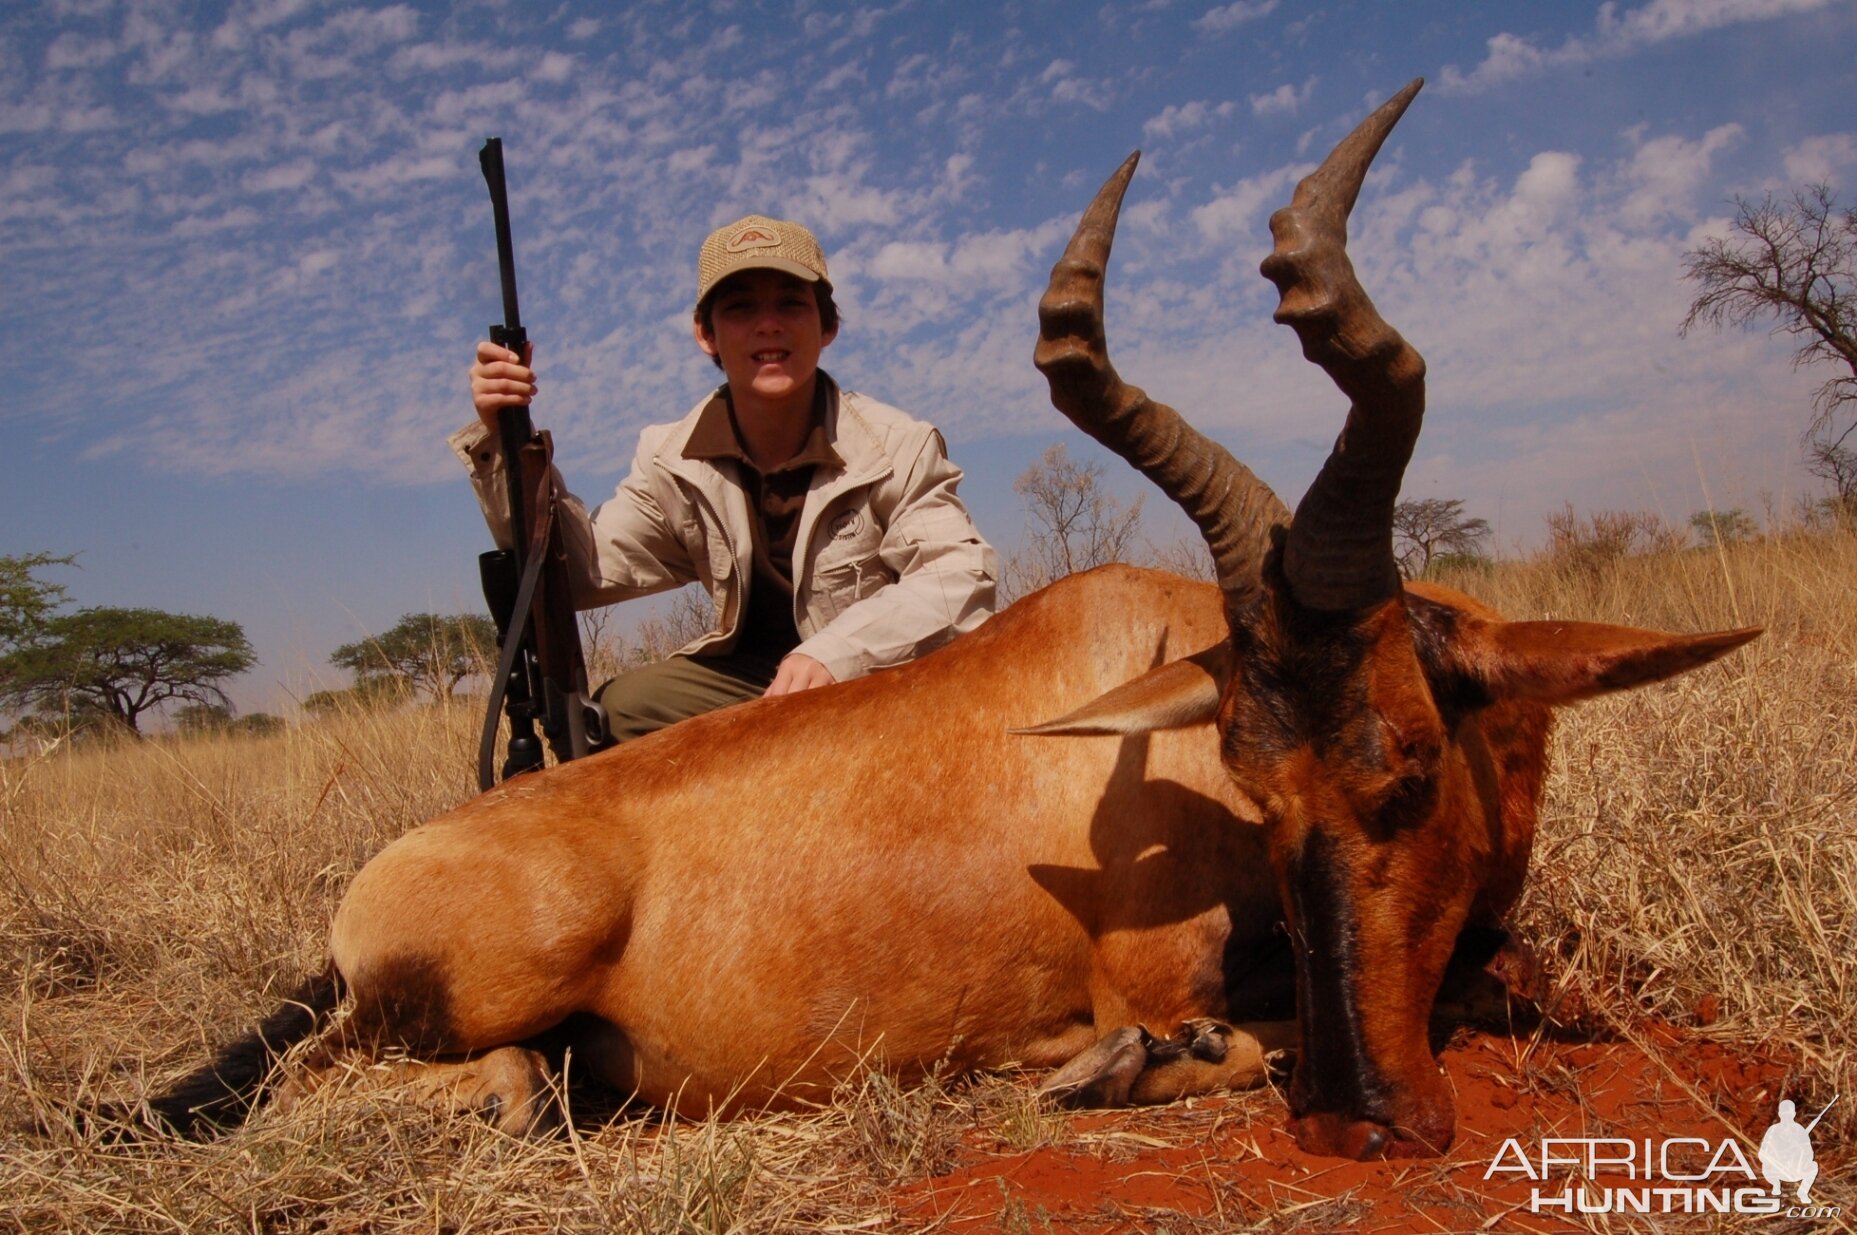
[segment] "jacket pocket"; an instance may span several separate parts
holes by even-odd
[[[828,567],[822,564],[816,571],[810,587],[810,608],[818,617],[821,625],[834,620],[848,608],[876,593],[894,580],[874,549],[867,557],[839,561]]]

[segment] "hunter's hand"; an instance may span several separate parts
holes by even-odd
[[[821,663],[808,656],[795,653],[789,655],[780,662],[775,678],[764,693],[764,698],[792,693],[832,684],[836,681],[832,673]]]
[[[475,362],[469,370],[469,380],[474,408],[482,421],[494,432],[498,427],[498,413],[505,407],[528,405],[537,390],[536,376],[530,366],[533,359],[533,343],[527,344],[524,356],[484,340],[477,345]]]

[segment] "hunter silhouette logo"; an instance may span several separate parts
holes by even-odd
[[[1812,1201],[1810,1190],[1818,1175],[1810,1134],[1837,1100],[1836,1094],[1810,1123],[1803,1126],[1795,1119],[1796,1105],[1788,1099],[1778,1103],[1778,1121],[1766,1130],[1758,1149],[1758,1175],[1736,1137],[1716,1141],[1690,1136],[1635,1139],[1621,1137],[1543,1138],[1532,1156],[1515,1137],[1504,1141],[1484,1174],[1485,1181],[1502,1177],[1530,1182],[1529,1212],[1558,1212],[1565,1215],[1620,1213],[1661,1214],[1734,1214],[1797,1217],[1838,1217],[1843,1208]],[[1797,1185],[1797,1204],[1788,1206],[1781,1195],[1784,1184]]]
[[[1818,1174],[1810,1134],[1838,1098],[1836,1094],[1811,1123],[1802,1127],[1795,1120],[1796,1106],[1790,1099],[1781,1101],[1778,1108],[1779,1121],[1772,1125],[1763,1136],[1759,1150],[1761,1173],[1775,1194],[1780,1194],[1783,1183],[1797,1183],[1797,1200],[1802,1204],[1811,1204],[1810,1189]]]

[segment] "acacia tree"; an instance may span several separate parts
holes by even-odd
[[[1841,505],[1857,505],[1857,459],[1846,444],[1857,425],[1857,272],[1857,209],[1840,209],[1829,186],[1820,184],[1795,190],[1787,201],[1776,201],[1770,193],[1757,203],[1736,197],[1737,213],[1730,236],[1713,238],[1685,254],[1685,277],[1703,287],[1680,328],[1685,336],[1696,324],[1743,326],[1771,317],[1774,332],[1798,340],[1794,365],[1828,363],[1848,371],[1831,376],[1815,393],[1812,417],[1803,436],[1812,473],[1838,486],[1835,500]]]
[[[139,720],[146,711],[171,701],[229,705],[219,683],[251,667],[256,658],[240,626],[233,621],[140,608],[92,607],[42,620],[33,638],[0,657],[0,700],[13,707],[107,716],[139,736]]]
[[[1857,522],[1857,449],[1842,445],[1843,434],[1838,439],[1820,438],[1807,442],[1808,472],[1832,484],[1833,496],[1820,507],[1821,511],[1843,520]]]
[[[16,556],[0,556],[0,651],[6,651],[33,641],[41,632],[46,621],[65,600],[65,588],[38,578],[34,574],[45,567],[74,565],[74,556],[54,556],[47,552]]]
[[[1070,459],[1064,444],[1050,445],[1042,457],[1013,482],[1025,506],[1031,547],[1008,560],[1008,579],[1001,600],[1011,600],[1068,575],[1108,563],[1130,560],[1140,526],[1142,497],[1125,506],[1102,486],[1103,467],[1097,463],[1080,464]]]
[[[1692,513],[1689,522],[1703,546],[1730,545],[1742,543],[1754,539],[1759,533],[1759,527],[1754,518],[1743,509],[1737,507],[1726,510],[1704,510]]]
[[[1437,558],[1446,555],[1480,556],[1482,546],[1491,534],[1491,527],[1485,519],[1465,515],[1461,499],[1428,498],[1398,501],[1393,516],[1395,556],[1403,576],[1408,579],[1422,578]]]
[[[360,678],[353,686],[313,692],[301,700],[303,710],[317,717],[329,717],[373,710],[405,702],[410,692],[405,680],[377,675]]]
[[[398,682],[410,689],[425,689],[436,699],[449,699],[458,682],[494,662],[496,654],[496,629],[488,617],[478,614],[445,615],[417,613],[404,615],[392,628],[377,637],[339,646],[330,656],[331,663],[356,673],[358,685],[369,687]]]

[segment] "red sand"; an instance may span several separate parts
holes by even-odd
[[[1539,1039],[1478,1031],[1461,1032],[1440,1059],[1456,1090],[1457,1141],[1442,1160],[1358,1164],[1303,1154],[1284,1129],[1288,1111],[1276,1093],[1205,1098],[1151,1110],[1074,1114],[1058,1144],[1017,1153],[1002,1145],[967,1144],[953,1172],[913,1185],[897,1198],[910,1222],[962,1234],[1012,1230],[1077,1232],[1194,1231],[1250,1227],[1377,1232],[1580,1230],[1554,1212],[1530,1213],[1531,1181],[1514,1173],[1483,1178],[1507,1137],[1538,1164],[1543,1137],[1702,1138],[1712,1146],[1733,1138],[1758,1171],[1755,1147],[1774,1115],[1789,1075],[1786,1063],[1658,1029],[1637,1042]],[[1772,1218],[1730,1214],[1698,1218],[1629,1216],[1624,1225],[1669,1227],[1773,1222]],[[1563,1167],[1544,1188],[1558,1194],[1569,1183]],[[1823,1185],[1839,1172],[1823,1172],[1818,1199],[1836,1202]],[[1629,1183],[1617,1172],[1595,1183]]]

